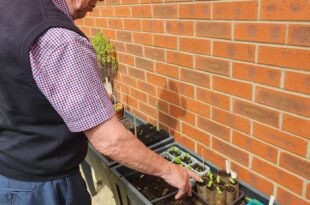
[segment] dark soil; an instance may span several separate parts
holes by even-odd
[[[231,186],[225,186],[225,190],[228,192],[234,192],[235,190],[235,188]]]
[[[139,174],[138,176],[133,178],[129,180],[137,190],[139,190],[145,197],[151,201],[157,198],[159,198],[175,191],[177,191],[177,189],[171,186],[162,179],[159,177],[148,175]]]
[[[195,163],[196,164],[192,165],[192,168],[197,171],[200,172],[204,171],[204,167],[200,166],[199,164]]]
[[[232,174],[227,174],[225,170],[220,170],[216,173],[220,176],[223,177],[230,177],[231,175]]]
[[[192,161],[190,157],[183,157],[179,158],[185,163],[188,164],[192,163]]]
[[[174,196],[154,203],[154,205],[194,205],[198,202],[200,202],[199,200],[193,197],[186,196],[184,199],[180,200],[176,200],[175,201]],[[201,204],[203,204],[202,202]]]
[[[158,131],[157,128],[149,123],[146,124],[138,126],[136,130],[138,139],[143,142],[146,146],[149,146],[154,144],[169,137],[169,135],[166,131],[162,130]]]
[[[169,151],[170,154],[176,157],[179,157],[180,155],[181,154],[175,151]]]

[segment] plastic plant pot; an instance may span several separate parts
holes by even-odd
[[[202,177],[203,181],[201,182],[196,182],[196,185],[197,191],[200,197],[207,201],[207,197],[208,195],[207,190],[207,186],[209,181],[207,177]]]
[[[226,194],[225,199],[226,197],[226,205],[230,205],[233,204],[234,200],[235,202],[236,196],[236,191],[234,187],[227,185],[225,185],[225,190]]]
[[[225,188],[222,186],[217,186],[215,190],[215,205],[225,205],[226,203],[226,199]]]
[[[233,187],[234,187],[235,191],[235,196],[238,197],[239,196],[239,192],[240,188],[239,189],[239,184],[238,180],[230,178],[231,179],[229,179],[227,184]]]
[[[217,170],[217,175],[221,177],[222,181],[223,180],[226,184],[231,176],[231,174],[226,172],[226,170],[219,170],[218,172]]]

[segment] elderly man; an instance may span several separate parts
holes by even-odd
[[[92,143],[101,153],[127,166],[142,172],[158,176],[179,189],[176,198],[180,198],[187,194],[191,194],[191,188],[189,184],[189,176],[199,180],[197,176],[185,169],[168,162],[147,148],[141,143],[117,120],[106,92],[99,79],[95,53],[83,33],[73,24],[73,20],[84,16],[96,6],[96,0],[0,0],[0,7],[0,115],[0,205],[90,205],[91,201],[84,182],[79,173],[78,165],[84,158],[86,154],[88,141]]]

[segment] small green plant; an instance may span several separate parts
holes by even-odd
[[[183,162],[179,159],[181,158],[175,157],[173,162],[175,162],[177,164],[181,164]]]
[[[187,159],[189,157],[189,153],[187,153],[181,157],[182,160]]]
[[[219,194],[223,193],[222,192],[221,188],[217,186],[216,189]]]
[[[234,185],[236,184],[236,181],[232,178],[231,179],[230,177],[229,182]]]
[[[220,176],[217,176],[216,181],[218,184],[221,183],[221,179]]]
[[[210,188],[213,186],[213,181],[209,181],[207,187]]]
[[[177,147],[173,146],[169,148],[168,151],[169,152],[175,152],[179,154],[180,156],[181,152]]]
[[[101,80],[102,78],[103,82],[106,76],[111,81],[118,67],[118,63],[115,57],[115,52],[112,44],[110,40],[104,36],[101,32],[98,32],[94,38],[93,38],[91,43],[96,52],[98,63],[102,73]]]
[[[214,174],[212,173],[210,173],[209,177],[212,182],[214,179]]]

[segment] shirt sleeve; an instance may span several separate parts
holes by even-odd
[[[111,118],[115,113],[112,104],[104,87],[100,80],[98,66],[95,52],[87,39],[72,31],[61,28],[51,28],[37,40],[31,49],[29,53],[32,69],[33,76],[39,88],[53,107],[62,118],[68,127],[72,132],[80,132],[91,128]]]

